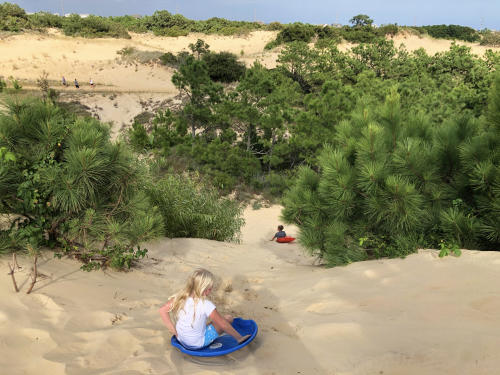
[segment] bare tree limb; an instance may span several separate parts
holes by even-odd
[[[30,294],[36,282],[37,274],[37,261],[38,255],[35,255],[34,260],[34,264],[33,271],[31,275],[32,281],[30,287],[26,293],[26,294]]]
[[[17,261],[17,254],[15,253],[13,253],[13,266],[17,268],[18,270],[22,268],[21,265],[20,267]]]
[[[15,254],[14,252],[13,257],[13,263],[12,267],[10,263],[8,263],[10,271],[9,273],[11,276],[14,287],[16,293],[19,292],[14,273],[16,265],[17,265],[17,260]],[[18,268],[20,267],[18,266],[17,266]]]

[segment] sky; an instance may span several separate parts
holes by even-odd
[[[277,21],[284,23],[299,22],[315,24],[330,24],[335,23],[348,24],[352,17],[359,14],[367,14],[378,25],[393,23],[410,26],[445,24],[456,24],[481,29],[485,28],[500,30],[500,0],[391,0],[350,0],[346,1],[328,0],[10,0],[23,8],[28,12],[45,11],[63,13],[94,14],[104,16],[115,16],[128,14],[151,15],[157,10],[167,10],[172,13],[179,13],[191,19],[201,20],[213,17],[219,17],[233,20],[262,21],[266,23]]]

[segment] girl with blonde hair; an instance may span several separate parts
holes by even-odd
[[[231,325],[233,318],[229,315],[222,316],[216,309],[215,305],[207,298],[211,293],[214,283],[214,277],[212,273],[204,269],[197,269],[190,276],[187,281],[186,285],[181,291],[169,298],[166,304],[160,308],[160,314],[164,323],[170,332],[186,347],[195,349],[202,348],[211,344],[218,336],[224,332],[232,336],[240,343],[248,339],[251,335],[241,336]],[[211,323],[207,325],[207,319],[211,319]],[[172,313],[173,320],[170,315]]]

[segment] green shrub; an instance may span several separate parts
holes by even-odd
[[[294,23],[286,26],[281,30],[277,36],[277,40],[283,43],[287,43],[295,41],[302,41],[308,43],[310,42],[314,35],[314,30],[313,26],[300,23]]]
[[[204,238],[221,241],[237,241],[244,221],[241,217],[241,207],[235,202],[225,198],[220,198],[217,191],[202,184],[181,176],[167,175],[152,186],[147,192],[155,206],[159,207],[164,220],[165,231],[168,237],[189,237]]]
[[[427,26],[422,26],[418,28],[423,30],[431,36],[435,38],[439,38],[457,40],[462,40],[470,42],[475,42],[480,40],[480,36],[478,32],[472,28],[458,25],[431,25]]]
[[[203,60],[207,66],[210,78],[215,81],[228,83],[230,82],[237,81],[245,74],[245,66],[243,63],[239,62],[236,55],[228,52],[223,52],[217,53],[211,52],[203,55]]]
[[[331,146],[325,147],[319,159],[319,172],[302,166],[293,187],[285,194],[283,216],[300,227],[300,242],[313,253],[323,258],[331,265],[344,264],[373,257],[388,256],[404,256],[421,246],[438,246],[437,239],[443,239],[463,247],[485,249],[497,249],[500,242],[500,151],[500,125],[500,77],[498,73],[490,97],[490,104],[484,124],[480,125],[470,115],[464,114],[437,125],[428,118],[413,114],[404,115],[401,110],[398,93],[393,89],[382,108],[374,110],[369,107],[361,107],[351,115],[351,119],[341,123],[336,127]]]
[[[24,10],[15,4],[5,2],[2,4],[0,4],[0,30],[5,31],[18,32],[30,28],[30,24],[27,16]]]
[[[383,25],[376,29],[377,34],[380,36],[384,36],[388,35],[392,37],[393,36],[394,36],[399,32],[399,28],[397,24],[386,24],[388,25]]]
[[[340,29],[329,26],[316,26],[314,29],[316,35],[318,39],[322,39],[339,40],[339,42],[341,37],[341,33]]]
[[[266,25],[265,24],[265,29],[269,31],[281,31],[284,27],[284,25],[279,22],[272,22]]]
[[[483,32],[482,33],[480,43],[480,45],[488,46],[493,47],[499,47],[500,45],[500,32],[496,31],[487,30]]]
[[[122,144],[110,142],[109,127],[89,118],[75,119],[51,103],[33,100],[25,102],[16,102],[9,105],[9,113],[0,116],[0,145],[15,155],[15,163],[0,163],[0,194],[3,198],[0,207],[0,213],[14,215],[20,219],[17,226],[13,226],[5,232],[11,240],[12,248],[39,248],[43,246],[60,247],[66,252],[79,257],[102,255],[101,251],[112,248],[119,252],[126,252],[137,244],[162,233],[162,218],[144,194],[144,185],[148,178],[147,168]],[[109,259],[102,258],[105,265]]]
[[[106,18],[91,15],[91,16],[83,18],[76,14],[72,14],[71,16],[64,18],[63,25],[63,32],[69,36],[78,36],[90,38],[107,37],[131,39],[131,38],[126,29],[120,24],[112,21]]]
[[[137,17],[127,15],[123,16],[109,17],[110,21],[120,24],[124,28],[129,31],[139,33],[144,33],[148,31],[145,22],[146,17]]]
[[[159,33],[155,31],[156,35],[162,35],[170,37],[173,37],[186,36],[189,34],[189,30],[181,28],[182,27],[177,26],[173,26],[173,27],[167,29],[163,29],[163,33]]]
[[[281,45],[281,43],[278,39],[274,39],[266,44],[264,48],[266,50],[270,50],[275,48]]]
[[[193,25],[194,21],[190,20],[179,14],[174,15],[164,9],[159,11],[155,11],[153,15],[148,17],[144,17],[144,24],[147,29],[152,31],[158,35],[166,35],[167,30],[173,28],[176,30],[188,30]]]
[[[64,17],[45,12],[38,12],[28,16],[28,18],[34,28],[62,28],[64,19]]]
[[[177,67],[178,65],[178,61],[176,55],[170,52],[168,52],[163,54],[159,57],[159,58],[162,65],[170,66],[171,67]]]
[[[135,151],[140,152],[144,152],[144,151],[152,148],[152,139],[146,130],[144,126],[140,122],[134,121],[133,125],[128,131],[129,144],[132,146]]]
[[[344,26],[341,30],[343,38],[348,41],[354,43],[370,43],[374,41],[379,38],[374,28],[370,26],[354,27]]]

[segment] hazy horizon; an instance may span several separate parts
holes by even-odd
[[[117,16],[129,14],[150,15],[157,10],[167,10],[172,13],[179,13],[191,19],[197,20],[218,17],[234,20],[257,21],[269,22],[278,21],[283,23],[300,22],[315,24],[329,24],[334,23],[349,24],[349,19],[358,14],[366,14],[372,18],[377,25],[393,23],[410,26],[417,25],[455,24],[479,29],[486,28],[498,30],[500,26],[500,1],[480,0],[474,2],[461,0],[455,1],[446,0],[439,2],[427,0],[406,2],[391,0],[354,0],[348,3],[322,0],[314,0],[307,2],[295,0],[277,0],[273,1],[255,0],[215,0],[211,1],[193,0],[87,0],[20,0],[14,2],[29,12],[46,11],[63,14],[68,13],[91,14],[103,16]]]

